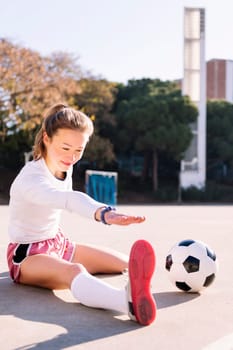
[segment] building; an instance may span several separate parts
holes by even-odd
[[[212,59],[207,62],[206,72],[207,74],[207,99],[220,99],[225,100],[233,104],[233,60],[217,59]]]

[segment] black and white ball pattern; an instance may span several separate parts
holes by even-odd
[[[212,284],[216,276],[218,268],[218,264],[216,254],[205,243],[197,240],[188,239],[179,242],[173,246],[166,257],[165,267],[168,273],[168,276],[172,283],[179,289],[186,292],[198,292],[204,289]]]

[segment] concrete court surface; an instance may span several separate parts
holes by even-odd
[[[7,244],[7,222],[9,213],[8,206],[0,206],[1,239],[0,247],[0,350],[50,349],[127,350],[131,349],[164,350],[172,349],[187,350],[233,350],[233,206],[220,206],[216,205],[208,206],[148,206],[118,206],[120,211],[131,214],[144,214],[147,218],[146,223],[126,227],[114,226],[105,226],[99,223],[85,219],[70,213],[63,213],[62,224],[65,232],[72,238],[80,242],[104,245],[128,253],[132,244],[135,240],[143,238],[151,242],[155,249],[157,257],[157,268],[152,280],[152,291],[157,303],[158,310],[156,320],[151,326],[143,327],[129,320],[127,316],[111,311],[98,310],[86,308],[75,301],[68,289],[54,292],[38,288],[16,285],[9,279],[6,265],[5,252]],[[190,294],[179,291],[169,281],[164,267],[165,257],[168,251],[176,242],[188,238],[203,240],[216,252],[219,263],[219,271],[214,283],[201,294]],[[125,283],[125,277],[121,275],[115,276],[99,276],[113,285],[122,287]]]

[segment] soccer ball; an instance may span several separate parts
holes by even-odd
[[[168,276],[172,283],[179,289],[186,292],[198,292],[202,290],[211,285],[215,278],[218,268],[218,264],[216,256],[214,252],[203,242],[191,239],[187,239],[179,242],[173,246],[166,257],[165,267],[168,273]]]

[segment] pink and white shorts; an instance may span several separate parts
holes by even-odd
[[[75,243],[71,242],[69,239],[64,236],[62,232],[60,232],[53,238],[38,242],[25,244],[15,243],[9,243],[7,251],[7,258],[10,275],[14,282],[19,282],[20,274],[20,266],[23,261],[29,256],[41,254],[45,254],[69,261],[72,260],[75,249]]]

